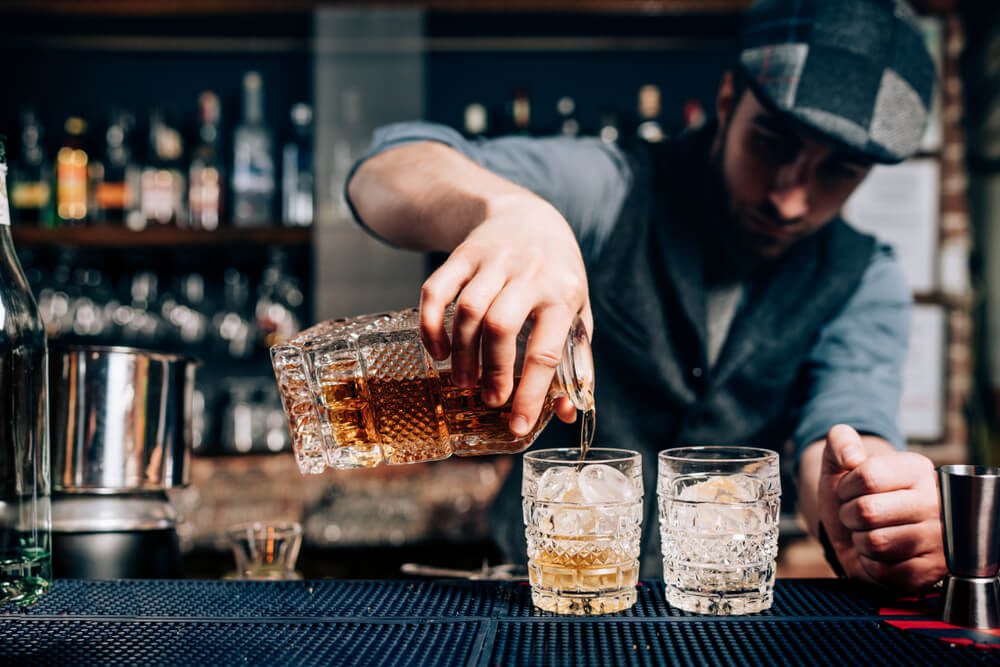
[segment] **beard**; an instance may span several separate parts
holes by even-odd
[[[706,284],[724,284],[745,281],[769,256],[767,249],[759,246],[738,221],[750,212],[735,210],[725,181],[723,165],[723,154],[729,130],[729,119],[724,126],[719,127],[717,140],[713,143],[706,165],[704,180],[704,198],[707,213],[701,231]]]

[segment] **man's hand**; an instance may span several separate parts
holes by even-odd
[[[533,324],[511,414],[510,430],[519,435],[527,434],[538,419],[574,317],[580,316],[589,335],[593,327],[581,250],[571,228],[556,208],[534,193],[487,170],[450,147],[430,140],[396,146],[367,160],[357,169],[347,187],[359,216],[379,235],[397,245],[414,249],[451,251],[448,260],[422,285],[420,309],[421,333],[430,354],[439,361],[451,353],[455,381],[465,387],[477,383],[482,358],[483,399],[488,406],[499,407],[511,397],[515,375],[516,339],[526,320]],[[556,403],[557,414],[565,421],[573,421],[577,412],[566,398]],[[445,332],[444,309],[457,298],[454,331]]]
[[[942,543],[938,495],[933,466],[925,456],[907,452],[869,453],[857,431],[847,426],[839,425],[830,429],[823,452],[818,491],[819,516],[841,565],[849,576],[907,591],[914,591],[930,587],[946,574]]]
[[[586,275],[578,244],[567,222],[550,204],[527,191],[491,199],[484,219],[451,254],[446,262],[422,285],[420,306],[421,330],[427,348],[436,360],[452,355],[453,378],[459,386],[473,386],[480,375],[480,348],[483,402],[492,407],[502,406],[508,399],[514,387],[516,370],[522,371],[511,410],[510,430],[518,436],[529,432],[538,419],[560,358],[568,331],[579,313],[589,334],[593,330]],[[533,325],[526,347],[523,368],[515,369],[517,336],[528,319]],[[566,422],[575,419],[575,410],[569,400],[559,400],[556,413]],[[453,332],[444,331],[444,308],[457,298]]]

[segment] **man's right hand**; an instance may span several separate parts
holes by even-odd
[[[485,403],[494,408],[506,403],[514,388],[516,341],[524,323],[530,319],[533,326],[525,351],[524,364],[511,409],[510,429],[516,436],[528,433],[537,421],[562,353],[565,338],[578,314],[590,335],[593,327],[585,269],[577,241],[566,220],[548,202],[527,191],[504,194],[489,200],[484,218],[422,287],[420,309],[422,337],[433,358],[441,360],[451,354],[454,381],[460,386],[473,386],[479,377],[480,345],[482,350],[482,395]],[[575,419],[575,409],[567,399],[561,399],[556,406],[558,416],[566,422]],[[453,332],[444,331],[445,308],[454,300],[456,304]]]
[[[923,590],[941,579],[946,572],[939,516],[938,495],[933,464],[925,457],[914,453],[896,451],[885,441],[869,436],[867,443],[853,428],[838,424],[830,430],[824,447],[818,492],[819,514],[837,558],[847,575],[866,581],[887,585],[906,592]]]

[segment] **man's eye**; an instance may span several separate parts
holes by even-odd
[[[822,174],[828,178],[840,180],[857,180],[863,177],[864,174],[862,170],[840,162],[826,162],[821,167]]]
[[[785,163],[794,160],[798,152],[798,145],[776,134],[757,131],[752,134],[752,139],[754,147],[763,157],[777,163]]]

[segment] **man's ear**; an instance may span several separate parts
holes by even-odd
[[[722,77],[717,94],[716,105],[716,116],[718,120],[719,127],[726,127],[734,110],[736,102],[734,98],[735,92],[733,71],[725,71]]]

